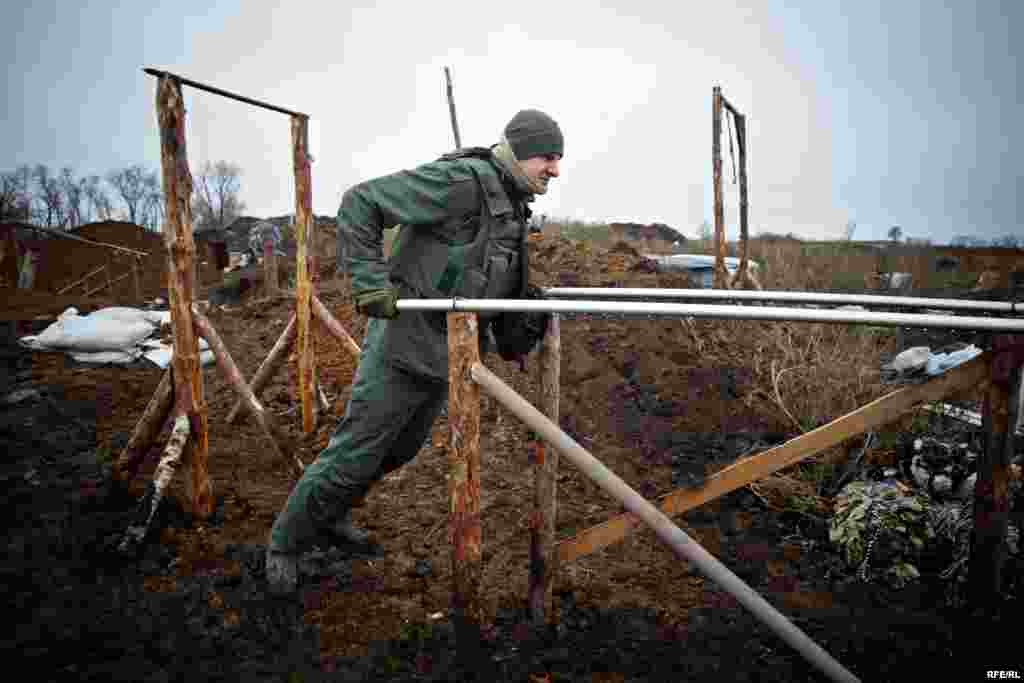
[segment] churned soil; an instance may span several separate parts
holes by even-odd
[[[140,553],[127,558],[116,550],[125,530],[140,515],[139,504],[170,431],[167,424],[127,492],[109,483],[110,458],[119,454],[162,376],[154,365],[88,366],[56,353],[26,352],[7,339],[0,405],[5,549],[2,565],[9,628],[5,649],[37,680],[454,681],[818,681],[824,677],[720,588],[645,530],[558,570],[552,625],[533,628],[525,615],[533,477],[529,431],[485,396],[481,408],[484,640],[472,661],[458,657],[450,608],[452,581],[448,518],[447,418],[443,415],[416,460],[382,480],[353,518],[372,532],[387,552],[379,558],[350,557],[330,547],[303,556],[301,594],[290,600],[267,594],[262,562],[266,536],[296,479],[289,463],[275,460],[254,420],[225,423],[236,396],[215,365],[202,370],[209,420],[209,468],[218,509],[210,520],[189,517],[184,475],[177,478]],[[677,320],[576,316],[562,320],[561,426],[648,500],[699,480],[757,446],[765,447],[796,435],[785,416],[757,397],[746,342],[758,326],[703,323],[699,330],[721,353],[697,350],[690,332]],[[975,619],[943,607],[941,582],[930,575],[902,590],[860,581],[828,542],[828,508],[797,512],[776,506],[767,481],[762,487],[740,489],[676,519],[683,529],[864,681],[894,681],[943,669],[982,679],[985,670],[1019,667],[1020,657],[1007,646],[1016,618],[989,614]],[[311,435],[302,434],[294,357],[261,394],[264,405],[278,417],[290,450],[308,464],[325,445],[345,406],[357,360],[318,326],[314,341],[320,378],[332,408]],[[677,276],[656,276],[627,245],[611,251],[579,249],[562,239],[532,245],[540,285],[686,286]],[[265,299],[257,289],[239,305],[208,315],[246,377],[251,377],[284,328],[294,306],[286,299]],[[620,506],[566,462],[558,473],[558,536],[565,539],[622,511]],[[319,297],[358,342],[366,321],[354,312],[347,289],[325,273]],[[490,354],[484,363],[532,402],[539,396],[535,356],[525,371]],[[867,387],[863,403],[890,390],[879,381]]]

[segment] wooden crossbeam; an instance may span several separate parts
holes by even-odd
[[[896,390],[868,404],[821,427],[759,454],[741,460],[707,478],[701,487],[676,490],[659,498],[656,504],[665,514],[674,515],[693,509],[796,463],[859,434],[889,423],[921,404],[939,400],[970,389],[979,389],[988,383],[992,359],[992,352],[987,352],[922,384]],[[568,562],[590,554],[621,541],[642,524],[633,513],[623,513],[558,544],[558,563]]]

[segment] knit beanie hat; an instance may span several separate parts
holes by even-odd
[[[563,155],[564,141],[562,133],[557,123],[548,115],[538,110],[528,109],[517,113],[508,124],[505,129],[505,137],[511,146],[516,158],[521,161],[537,156],[552,154]]]

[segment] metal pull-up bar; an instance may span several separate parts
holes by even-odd
[[[185,78],[169,72],[151,68],[142,68],[145,73],[158,77],[169,77],[177,81],[182,84],[252,105],[292,116],[304,117],[308,118],[307,114],[300,113],[247,97],[205,84]]]

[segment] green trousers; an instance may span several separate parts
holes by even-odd
[[[306,468],[272,527],[269,543],[271,549],[281,552],[300,552],[308,548],[320,534],[344,518],[355,501],[366,494],[370,487],[385,475],[410,461],[418,454],[447,398],[447,383],[419,376],[392,366],[382,354],[382,337],[388,321],[370,318],[348,405],[327,446],[313,463]]]

